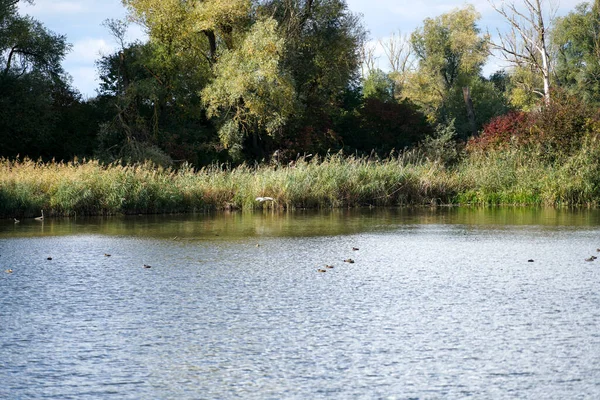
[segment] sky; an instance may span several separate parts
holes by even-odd
[[[66,35],[73,48],[64,61],[63,66],[73,79],[73,85],[86,97],[94,97],[98,85],[98,80],[95,62],[103,54],[110,54],[116,50],[117,44],[108,31],[102,24],[106,19],[123,19],[127,14],[120,0],[35,0],[34,5],[20,3],[20,13],[32,16],[56,33]],[[500,16],[492,9],[487,0],[457,1],[449,0],[346,0],[350,10],[362,15],[363,24],[368,31],[374,44],[379,39],[385,40],[391,33],[398,32],[409,34],[421,25],[425,18],[434,17],[466,4],[473,4],[482,17],[478,24],[482,30],[489,30],[492,34],[506,25]],[[564,15],[584,0],[560,0],[557,15]],[[128,40],[144,39],[143,30],[137,26],[130,26]],[[484,74],[489,74],[503,66],[501,60],[491,59],[484,69]],[[378,60],[379,68],[386,69],[385,61],[382,56]]]

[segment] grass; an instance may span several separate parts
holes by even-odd
[[[222,209],[293,208],[322,208],[448,204],[493,205],[596,206],[600,203],[600,144],[590,140],[576,153],[551,162],[531,149],[514,149],[469,155],[451,168],[438,162],[402,156],[386,160],[373,160],[335,155],[322,159],[300,160],[292,167],[271,165],[253,167],[244,165],[232,169],[216,165],[196,171],[186,165],[177,170],[156,168],[150,163],[126,166],[116,164],[102,165],[96,161],[61,163],[43,163],[30,160],[11,161],[0,159],[0,216],[33,217],[43,209],[50,216],[133,214],[142,213],[180,213]],[[257,203],[256,196],[270,196],[277,200],[273,203]]]

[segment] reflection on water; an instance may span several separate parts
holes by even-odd
[[[436,209],[274,213],[72,219],[0,223],[0,398],[112,398],[116,399],[331,398],[600,398],[600,261],[584,262],[600,245],[600,214],[594,210],[469,209],[443,208]],[[335,265],[325,273],[316,272],[326,264]],[[342,262],[351,256],[355,264]]]
[[[387,208],[338,210],[328,211],[267,212],[260,213],[228,212],[215,214],[130,216],[118,217],[99,217],[48,219],[42,222],[29,219],[16,224],[10,219],[0,221],[0,237],[23,237],[86,234],[120,235],[165,238],[173,237],[203,239],[213,239],[220,236],[228,239],[255,236],[277,236],[298,237],[349,234],[388,228],[398,225],[419,225],[442,224],[467,225],[486,228],[492,226],[507,228],[514,226],[569,227],[594,227],[600,225],[600,209],[579,209],[575,210],[547,208],[543,209],[521,208],[478,208],[440,207],[436,208]]]

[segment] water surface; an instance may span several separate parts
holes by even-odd
[[[331,398],[600,398],[600,263],[584,261],[600,247],[600,213],[593,210],[470,209],[444,208],[420,210],[370,210],[276,214],[269,213],[70,219],[0,223],[0,398],[112,398],[116,399]],[[326,264],[335,266],[324,273],[316,272]]]

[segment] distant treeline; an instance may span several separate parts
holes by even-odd
[[[67,161],[88,158],[110,165],[150,162],[156,166],[196,168],[217,164],[267,163],[282,166],[308,155],[342,154],[373,159],[395,159],[399,153],[416,154],[449,167],[466,162],[462,159],[489,152],[541,151],[540,158],[558,160],[556,149],[578,152],[597,132],[600,95],[600,1],[582,4],[541,31],[534,21],[520,20],[522,32],[531,32],[532,48],[527,55],[523,41],[493,43],[478,25],[479,13],[470,5],[427,19],[410,35],[395,34],[378,42],[388,65],[382,70],[375,67],[374,50],[358,15],[349,10],[345,0],[198,0],[192,1],[124,0],[131,21],[141,24],[149,34],[147,42],[125,42],[126,22],[109,20],[105,24],[121,48],[97,60],[100,82],[97,96],[85,100],[72,85],[60,63],[71,48],[63,35],[50,31],[33,18],[19,14],[16,0],[0,0],[0,156],[7,160],[22,159]],[[484,78],[481,71],[493,49],[510,59],[512,67]],[[500,8],[509,25],[511,7]],[[448,201],[464,191],[439,196]],[[559,109],[565,120],[548,117]]]

